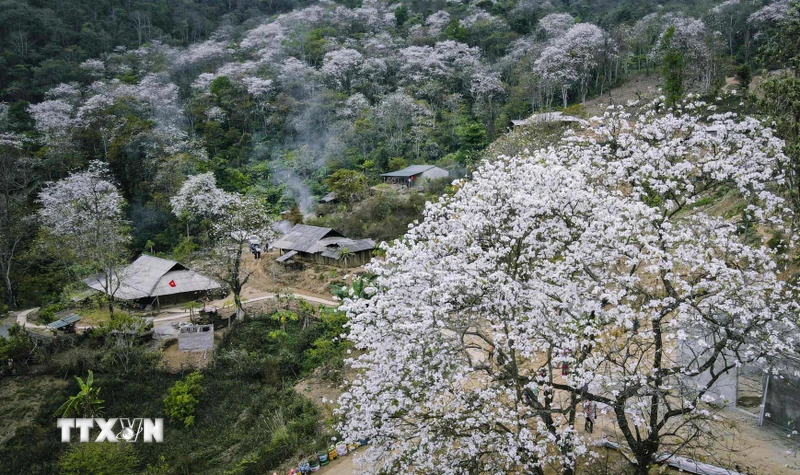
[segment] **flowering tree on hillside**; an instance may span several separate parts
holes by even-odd
[[[568,30],[574,26],[576,20],[572,16],[566,13],[553,13],[541,18],[538,23],[538,27],[542,35],[548,38],[556,38],[564,35]]]
[[[366,467],[390,473],[494,473],[504,471],[542,474],[554,468],[565,474],[574,473],[577,457],[590,453],[591,434],[579,430],[586,401],[600,407],[634,461],[636,474],[646,474],[658,455],[698,442],[709,433],[715,382],[730,368],[772,357],[797,345],[797,289],[779,278],[774,252],[764,246],[745,244],[742,229],[756,222],[782,229],[786,206],[766,185],[781,178],[782,143],[754,119],[714,113],[698,103],[660,117],[650,108],[635,118],[620,110],[609,111],[591,133],[567,136],[559,146],[521,157],[501,157],[485,164],[451,197],[427,207],[424,221],[412,227],[403,240],[386,249],[386,260],[369,268],[379,276],[363,297],[345,300],[351,339],[361,354],[349,362],[357,370],[348,391],[341,396],[342,432],[346,439],[370,438],[371,444],[364,456]],[[744,220],[720,218],[701,206],[702,200],[724,190],[734,190],[745,205]],[[703,122],[716,124],[722,133],[709,134]]]
[[[551,98],[555,89],[560,89],[562,94],[563,106],[567,108],[568,93],[570,89],[577,87],[581,100],[585,101],[591,79],[595,76],[599,63],[599,58],[606,45],[606,33],[596,25],[585,23],[576,24],[564,34],[551,41],[534,64],[534,71],[541,80],[541,85],[546,91],[544,96]],[[547,105],[551,104],[548,98]]]
[[[336,87],[345,90],[349,90],[357,72],[363,60],[363,56],[358,51],[351,49],[346,48],[326,53],[321,71],[323,75],[331,80]]]
[[[275,237],[275,232],[271,212],[258,198],[225,192],[217,187],[213,173],[208,173],[189,177],[176,195],[171,201],[173,213],[180,217],[195,217],[211,221],[210,237],[211,247],[208,254],[209,259],[208,266],[215,275],[229,286],[234,295],[234,301],[238,314],[243,313],[240,293],[255,269],[242,266],[242,255],[244,246],[254,239],[266,244]]]
[[[189,237],[189,223],[194,218],[218,218],[235,200],[235,196],[220,189],[216,185],[216,180],[212,172],[189,176],[181,187],[180,191],[170,200],[174,215],[186,221],[186,233]]]
[[[56,254],[70,263],[78,274],[91,274],[109,297],[109,311],[113,316],[113,300],[122,278],[122,270],[127,262],[127,246],[130,239],[128,222],[124,218],[123,209],[125,202],[111,178],[107,167],[103,162],[92,161],[87,171],[75,173],[57,182],[48,184],[38,197],[42,207],[38,213],[46,233],[52,236]]]

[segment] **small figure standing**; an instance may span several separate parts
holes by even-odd
[[[596,404],[592,401],[588,400],[584,403],[585,423],[585,429],[590,435],[593,431],[594,424],[596,417]]]

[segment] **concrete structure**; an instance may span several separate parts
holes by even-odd
[[[178,343],[180,351],[200,351],[213,349],[214,343],[214,326],[211,324],[207,325],[188,325],[180,327],[178,335]]]
[[[413,165],[400,170],[380,175],[387,182],[413,187],[422,185],[425,181],[449,177],[449,172],[433,165]]]
[[[286,264],[299,261],[334,266],[362,266],[370,261],[376,243],[370,239],[362,239],[358,240],[347,238],[335,230],[328,228],[298,224],[293,227],[289,232],[271,244],[271,248],[277,249],[281,255],[275,261]]]
[[[222,285],[210,278],[189,269],[176,261],[146,255],[142,255],[125,268],[120,269],[119,274],[113,277],[118,283],[112,281],[112,285],[116,284],[117,288],[114,296],[118,299],[132,301],[142,305],[159,307],[163,305],[176,304],[193,300],[206,296],[209,291],[222,289]],[[102,275],[83,279],[87,285],[93,289],[101,292],[105,292],[103,285],[106,278]]]

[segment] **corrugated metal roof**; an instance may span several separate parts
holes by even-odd
[[[161,296],[187,292],[196,292],[213,289],[221,288],[221,285],[212,279],[191,270],[180,270],[176,271],[171,271],[163,275],[159,280],[149,295],[152,297]],[[169,283],[174,281],[176,287],[172,287]]]
[[[47,324],[47,327],[51,329],[59,329],[79,321],[83,318],[76,314],[71,314],[71,315]]]
[[[124,300],[129,300],[194,291],[221,288],[220,284],[209,278],[188,269],[176,261],[146,255],[142,255],[119,273],[119,287],[115,293],[115,297]],[[105,292],[103,285],[104,275],[83,279],[88,286],[98,291]],[[178,279],[171,278],[161,282],[169,274],[175,275]],[[174,279],[177,287],[171,287],[167,284]],[[162,285],[167,285],[165,290]],[[177,285],[180,279],[181,285]]]
[[[375,241],[368,239],[353,239],[345,237],[333,229],[304,225],[296,225],[285,235],[277,241],[272,243],[271,247],[281,249],[295,251],[287,253],[277,259],[278,262],[284,262],[299,252],[314,254],[320,253],[324,256],[334,259],[339,259],[339,253],[342,248],[346,248],[352,252],[358,252],[375,248]]]
[[[329,192],[320,199],[319,202],[324,203],[328,203],[336,200],[338,196],[339,195],[335,192]]]
[[[312,252],[318,241],[329,236],[334,236],[343,237],[340,233],[329,228],[297,224],[289,232],[276,241],[271,244],[272,248],[292,250],[303,252]]]
[[[420,174],[435,167],[434,165],[412,165],[400,170],[393,172],[382,174],[379,176],[386,177],[409,177]]]
[[[368,239],[357,240],[346,238],[326,238],[320,241],[319,241],[316,252],[321,252],[323,256],[335,259],[339,259],[339,254],[342,248],[346,248],[352,252],[358,252],[375,248],[375,241]]]

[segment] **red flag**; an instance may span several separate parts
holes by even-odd
[[[175,286],[176,288],[176,284],[174,280],[171,280],[168,284],[169,286],[174,288]]]

